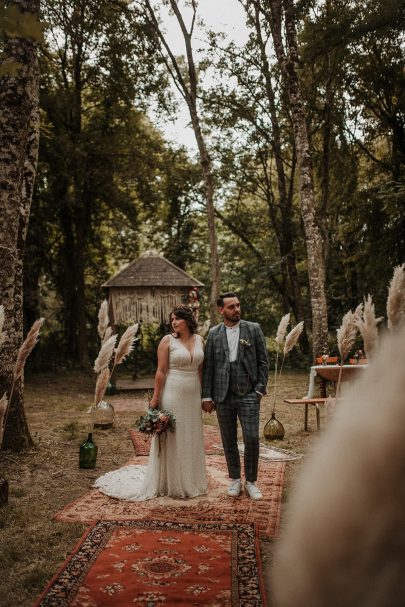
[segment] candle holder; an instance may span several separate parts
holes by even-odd
[[[266,440],[281,440],[284,438],[285,432],[283,424],[275,417],[275,412],[273,412],[269,421],[265,425],[263,432],[264,436]]]

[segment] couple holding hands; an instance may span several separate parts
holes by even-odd
[[[230,497],[238,497],[242,490],[240,455],[237,442],[237,418],[240,422],[245,446],[244,457],[245,491],[255,501],[263,498],[256,484],[259,453],[259,414],[261,397],[265,394],[268,376],[268,360],[264,337],[259,324],[241,320],[240,301],[235,293],[227,292],[220,296],[217,303],[223,322],[211,329],[204,348],[204,341],[196,332],[197,326],[191,309],[186,306],[174,306],[169,323],[173,332],[162,339],[158,348],[158,366],[150,407],[170,410],[176,418],[176,429],[174,433],[167,432],[161,436],[160,451],[158,437],[153,438],[147,466],[130,465],[108,473],[98,479],[95,484],[102,492],[113,497],[134,501],[141,501],[161,496],[177,498],[190,498],[207,493],[207,484],[201,407],[206,412],[210,413],[216,410],[226,460],[231,481],[227,492]]]

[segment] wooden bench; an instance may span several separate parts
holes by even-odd
[[[324,404],[328,399],[324,397],[316,397],[314,398],[288,399],[284,399],[284,403],[295,405],[305,405],[304,426],[304,430],[308,432],[308,415],[309,405],[315,406],[316,414],[317,430],[319,433],[320,427],[320,413],[319,404]]]

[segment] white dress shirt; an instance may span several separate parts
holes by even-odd
[[[228,345],[229,351],[229,362],[233,362],[237,359],[239,343],[240,329],[240,323],[233,326],[229,326],[225,325]]]

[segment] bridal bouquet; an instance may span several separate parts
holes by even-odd
[[[174,432],[176,421],[174,416],[170,411],[154,409],[149,408],[146,414],[140,417],[135,423],[135,427],[142,433],[148,436],[152,436],[156,434],[159,436],[167,431]]]

